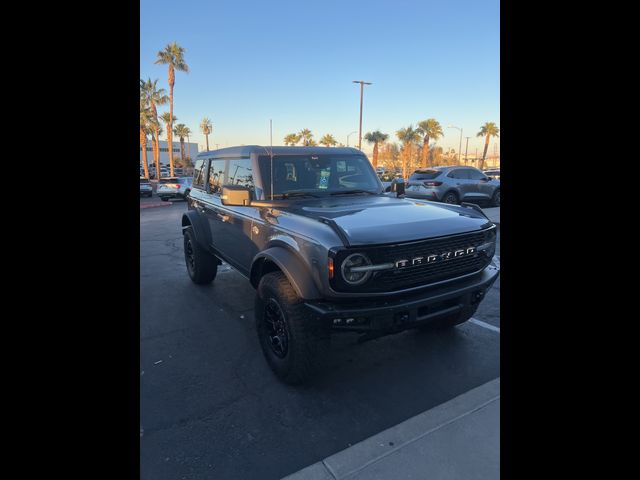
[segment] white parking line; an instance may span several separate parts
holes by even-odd
[[[473,318],[472,318],[468,321],[481,327],[500,333],[500,328],[477,319]]]

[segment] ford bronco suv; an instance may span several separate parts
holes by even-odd
[[[287,383],[300,383],[318,371],[328,350],[332,333],[357,331],[364,340],[413,328],[450,327],[468,320],[500,273],[492,261],[496,242],[496,226],[473,204],[451,205],[405,198],[397,192],[386,192],[367,157],[355,148],[241,146],[205,152],[198,154],[187,211],[182,218],[185,258],[189,277],[199,285],[214,281],[218,267],[223,260],[248,279],[257,292],[255,299],[255,318],[258,337],[267,362],[279,378]]]

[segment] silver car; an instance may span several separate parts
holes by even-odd
[[[406,188],[407,197],[457,204],[464,202],[489,204],[493,206],[500,206],[500,181],[492,179],[476,168],[463,166],[445,166],[417,170],[409,177]]]
[[[191,190],[193,177],[165,177],[160,179],[158,185],[156,194],[160,197],[162,201],[167,201],[171,198],[181,198],[186,200]]]
[[[142,176],[140,178],[140,196],[146,196],[151,197],[153,193],[152,186],[147,178],[146,178]]]

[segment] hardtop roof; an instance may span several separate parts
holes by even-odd
[[[272,150],[274,155],[316,155],[327,154],[350,155],[366,155],[361,151],[351,147],[327,147],[279,146],[272,146],[274,147],[255,145],[246,145],[242,146],[230,147],[216,150],[200,152],[196,158],[212,158],[247,157],[254,153],[262,155],[270,155]]]

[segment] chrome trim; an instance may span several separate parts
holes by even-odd
[[[367,266],[355,267],[350,268],[350,271],[355,272],[379,271],[382,270],[393,269],[395,264],[391,263],[386,263],[384,264],[371,265]]]

